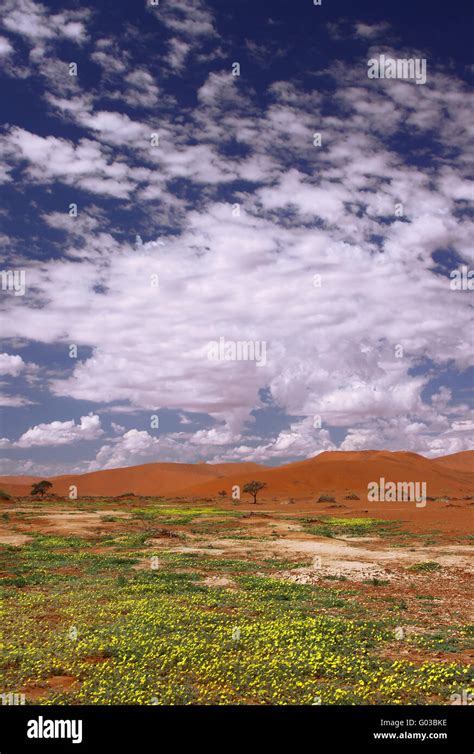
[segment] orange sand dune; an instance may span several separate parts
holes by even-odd
[[[229,495],[233,485],[239,485],[242,490],[246,482],[256,479],[268,484],[261,497],[270,498],[292,497],[297,498],[313,497],[325,492],[342,495],[350,491],[366,496],[368,483],[384,478],[387,482],[412,481],[427,482],[427,496],[434,497],[442,496],[461,497],[474,494],[474,472],[472,468],[474,450],[434,459],[429,459],[412,452],[366,451],[354,452],[328,451],[306,460],[275,467],[264,466],[253,463],[195,464],[155,463],[88,473],[67,475],[51,478],[54,494],[67,495],[71,485],[76,485],[79,496],[113,496],[130,492],[141,495],[211,497],[224,489]],[[0,487],[14,495],[28,494],[32,483],[39,478],[33,476],[27,484],[27,477],[0,477]]]
[[[35,482],[31,482],[30,484],[12,484],[7,482],[3,483],[3,477],[0,480],[0,489],[15,497],[25,496],[30,494],[32,485]]]
[[[31,485],[43,479],[43,477],[37,476],[19,475],[21,476],[4,476],[0,477],[1,483],[9,484],[14,485]]]
[[[462,471],[474,472],[474,451],[465,451],[441,457],[434,459],[438,464],[444,467]]]
[[[322,453],[313,458],[271,469],[260,469],[257,479],[268,484],[263,496],[275,497],[286,496],[301,497],[320,494],[322,492],[339,492],[352,491],[366,495],[368,482],[379,481],[382,477],[387,481],[414,481],[427,482],[427,496],[435,497],[445,495],[460,497],[474,492],[474,472],[456,470],[439,465],[436,460],[431,460],[414,453],[402,452],[374,451],[348,452],[331,451]],[[214,480],[207,481],[189,488],[188,494],[195,495],[203,494],[212,495],[218,491]],[[236,473],[230,483],[242,486],[256,476],[248,473],[241,473],[236,464]]]
[[[114,496],[130,492],[141,495],[171,496],[185,494],[189,487],[210,479],[216,480],[219,490],[223,488],[223,483],[235,468],[235,464],[204,464],[156,463],[94,472],[83,474],[67,475],[49,478],[53,485],[52,492],[61,495],[68,495],[70,485],[75,485],[79,496]],[[252,463],[238,464],[241,473],[257,474],[262,467]],[[7,491],[15,492],[12,486],[6,484],[2,487]],[[0,477],[0,487],[2,482]]]
[[[0,477],[0,489],[14,496],[22,496],[30,494],[32,485],[37,482],[41,481],[44,477],[34,476],[23,476],[6,476]]]

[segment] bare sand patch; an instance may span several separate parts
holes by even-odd
[[[415,547],[408,549],[373,549],[361,544],[352,544],[345,540],[328,540],[320,538],[305,539],[297,538],[283,538],[264,541],[252,540],[253,541],[219,539],[214,541],[215,547],[211,549],[182,546],[176,549],[181,552],[189,552],[204,553],[208,555],[224,555],[228,557],[240,557],[253,554],[257,557],[272,558],[297,556],[303,558],[312,557],[316,567],[308,569],[303,568],[287,573],[294,580],[309,578],[319,578],[325,575],[342,576],[356,580],[364,580],[370,578],[393,579],[394,571],[407,568],[415,563],[430,562],[434,561],[443,567],[459,568],[468,573],[474,572],[471,554],[472,548],[461,545],[448,545],[444,547],[430,547],[429,551],[421,547]]]
[[[20,546],[24,544],[30,540],[31,536],[2,528],[0,530],[0,543],[5,545]]]
[[[224,576],[207,576],[202,582],[207,586],[218,588],[227,587],[237,587],[236,583],[234,580]]]
[[[69,536],[80,535],[89,536],[96,534],[98,526],[110,526],[112,522],[104,522],[102,518],[110,516],[126,519],[130,519],[131,514],[127,512],[111,510],[105,510],[93,512],[74,511],[62,512],[45,512],[39,513],[34,510],[35,518],[17,522],[28,526],[28,530],[34,531],[44,534],[59,534]]]
[[[58,675],[56,676],[52,676],[44,681],[40,684],[32,684],[25,687],[22,691],[25,695],[27,701],[35,701],[47,696],[51,690],[58,692],[67,692],[74,689],[79,683],[78,679],[73,676],[63,675]]]

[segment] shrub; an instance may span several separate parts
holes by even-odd
[[[409,570],[416,572],[432,572],[441,570],[441,565],[433,561],[427,561],[418,563],[417,563],[409,567]]]
[[[336,502],[336,498],[332,496],[323,494],[325,495],[320,495],[320,496],[317,502],[320,503],[334,503]]]
[[[345,496],[346,501],[347,500],[360,500],[360,497],[356,494],[353,492],[352,492]]]

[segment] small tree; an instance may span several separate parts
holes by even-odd
[[[34,495],[41,495],[42,498],[53,486],[48,480],[44,480],[39,482],[32,485],[31,494]]]
[[[221,497],[225,497],[227,493],[226,492],[225,490],[222,490],[218,492],[218,495]]]
[[[253,502],[256,503],[257,501],[257,496],[258,492],[265,488],[267,486],[266,483],[254,480],[244,485],[243,492],[247,493],[253,496]]]

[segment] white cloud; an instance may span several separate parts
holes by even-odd
[[[152,75],[144,69],[136,69],[128,74],[125,78],[127,86],[125,93],[123,96],[124,100],[131,106],[136,106],[150,108],[157,104],[160,94],[159,88],[156,84]]]
[[[251,461],[259,463],[265,463],[271,459],[281,462],[288,458],[307,458],[324,451],[337,449],[336,445],[331,441],[328,429],[314,427],[314,421],[311,416],[303,420],[292,423],[289,429],[282,430],[274,440],[254,447],[247,445],[239,446],[223,453],[219,459],[220,461],[230,460]]]
[[[203,45],[210,40],[214,41],[218,37],[215,27],[212,13],[201,0],[174,0],[173,4],[169,3],[165,6],[151,7],[149,9],[171,34],[168,44],[168,50],[167,63],[174,73],[178,73],[183,70],[190,53],[201,51]],[[214,57],[220,57],[220,52],[216,50],[208,53],[208,61]]]
[[[36,182],[41,183],[59,180],[70,185],[76,185],[92,192],[125,198],[135,187],[135,182],[130,179],[130,170],[124,162],[110,161],[97,143],[88,139],[82,139],[77,146],[66,140],[52,136],[42,137],[15,126],[7,137],[6,146],[8,150],[16,150],[20,159],[28,163],[27,171],[29,178]]]
[[[371,39],[375,37],[382,36],[389,30],[390,26],[387,22],[381,22],[372,24],[368,24],[360,22],[355,24],[355,32],[357,36],[367,39]]]
[[[137,463],[155,460],[159,449],[159,439],[150,435],[145,431],[141,431],[134,429],[128,431],[113,444],[107,444],[101,447],[94,462],[90,465],[90,470],[102,468],[104,469],[120,467],[131,465]]]
[[[29,405],[33,405],[34,401],[29,400],[23,396],[17,395],[12,396],[8,395],[0,394],[0,406],[16,408],[25,406]]]
[[[15,442],[10,445],[13,447],[24,448],[28,448],[36,446],[50,446],[67,445],[84,440],[94,440],[100,438],[104,433],[101,427],[100,418],[96,415],[91,414],[81,417],[79,424],[77,424],[72,420],[63,422],[59,421],[39,424],[29,429]]]
[[[0,58],[7,57],[13,53],[14,49],[12,45],[8,39],[0,35]]]
[[[99,138],[113,144],[139,143],[141,141],[145,147],[145,139],[150,140],[151,130],[144,125],[133,121],[126,115],[115,112],[100,111],[90,115],[87,114],[80,118],[82,124],[98,134]]]
[[[65,10],[55,14],[49,13],[46,6],[33,0],[3,0],[2,17],[1,24],[10,32],[23,36],[33,44],[63,37],[78,43],[84,42],[86,38],[86,33],[84,21],[89,15],[89,11],[85,9],[78,11]]]
[[[181,71],[184,67],[185,62],[189,53],[193,47],[189,42],[176,38],[172,38],[169,43],[168,62],[172,69],[177,72]]]
[[[0,375],[3,376],[7,375],[10,376],[17,376],[24,370],[26,365],[21,356],[17,355],[11,355],[3,352],[0,356]]]
[[[208,413],[217,426],[164,439],[133,429],[103,445],[96,463],[108,467],[146,458],[191,458],[197,453],[214,457],[262,460],[288,455],[302,457],[333,446],[326,426],[350,427],[343,448],[404,447],[432,454],[442,448],[469,447],[469,414],[461,420],[447,392],[440,389],[428,406],[421,397],[430,375],[414,377],[410,370],[426,360],[463,369],[472,361],[466,345],[471,313],[467,297],[449,289],[449,279],[433,274],[432,252],[450,248],[471,257],[472,221],[460,215],[458,203],[473,197],[469,176],[469,94],[461,82],[434,71],[426,87],[414,87],[403,81],[369,82],[365,70],[336,65],[324,75],[334,75],[331,111],[324,94],[299,87],[296,82],[275,82],[269,89],[268,104],[223,71],[214,71],[196,87],[196,104],[178,113],[157,109],[157,124],[105,109],[94,110],[94,98],[80,91],[73,97],[50,94],[47,102],[88,134],[75,142],[13,127],[1,145],[6,158],[35,183],[62,184],[132,202],[125,207],[143,209],[142,200],[173,217],[173,232],[154,240],[150,232],[127,226],[128,240],[121,240],[120,229],[104,227],[100,213],[84,210],[76,220],[52,211],[43,217],[48,226],[66,231],[65,258],[48,260],[28,270],[32,287],[22,304],[7,299],[4,306],[16,308],[6,324],[6,336],[91,347],[93,355],[78,362],[70,376],[53,376],[49,385],[56,396],[123,405],[124,411],[168,409]],[[158,17],[171,34],[170,61],[179,70],[203,42],[216,38],[212,17],[200,4],[181,1],[160,8]],[[96,46],[94,60],[124,81],[125,95],[145,105],[162,104],[153,76],[141,67],[133,72],[130,61],[105,40]],[[443,157],[421,170],[388,145],[388,137],[405,128],[428,139],[435,122],[442,150],[456,150],[456,164]],[[249,439],[244,430],[266,387],[278,407],[289,415],[302,417],[271,440]],[[213,363],[206,358],[206,343],[220,338],[267,343],[267,364],[259,369],[252,361]],[[234,188],[223,203],[221,190],[239,178],[254,182],[254,188]],[[172,191],[175,178],[193,187],[193,202]],[[149,134],[156,126],[162,142],[159,149],[149,150]],[[223,148],[231,140],[242,148],[243,156],[234,157]],[[361,24],[358,35],[371,40],[375,28]],[[313,416],[321,415],[324,429],[313,432]],[[313,132],[322,133],[322,147],[313,146]],[[44,439],[55,422],[35,433]],[[150,241],[134,245],[138,231]],[[394,215],[397,203],[403,204],[403,217]],[[64,429],[68,438],[79,430]],[[114,405],[99,410],[121,411]]]

